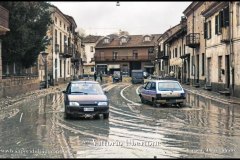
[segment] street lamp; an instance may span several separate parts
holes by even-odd
[[[48,74],[47,61],[47,57],[48,53],[44,51],[40,52],[40,53],[42,56],[44,60],[45,70],[45,88],[48,88]]]

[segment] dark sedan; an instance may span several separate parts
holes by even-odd
[[[109,116],[109,103],[108,99],[99,83],[94,81],[73,81],[68,84],[66,91],[63,91],[64,95],[65,94],[64,98],[65,108],[65,117],[67,118],[72,115],[85,116],[90,116],[99,117],[99,114],[103,114],[104,119],[108,118]]]

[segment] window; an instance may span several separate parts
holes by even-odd
[[[60,77],[62,77],[62,60],[60,60]]]
[[[149,36],[145,36],[144,41],[150,41],[150,37]]]
[[[68,60],[68,76],[70,73],[70,64]]]
[[[221,23],[220,16],[221,15],[216,15],[215,18],[215,33],[216,35],[221,34],[222,30],[221,32],[221,26],[220,21]]]
[[[55,17],[55,22],[57,25],[57,17]]]
[[[62,24],[62,23],[60,20],[60,28]]]
[[[62,33],[60,31],[60,53],[62,53]]]
[[[180,55],[181,57],[181,45],[179,48]]]
[[[175,48],[175,57],[179,56],[178,55],[177,52],[177,48]]]
[[[57,44],[57,30],[55,28],[55,44]]]
[[[133,50],[133,59],[137,59],[138,57],[138,51],[137,50]]]
[[[152,81],[150,90],[154,90],[155,92],[156,88],[156,84],[157,83],[153,82]]]
[[[192,76],[194,76],[195,65],[194,64],[194,56],[192,56]]]
[[[65,23],[64,25],[64,31],[65,29]]]
[[[116,60],[117,58],[117,54],[119,54],[115,51],[113,51],[113,59]]]
[[[226,27],[229,26],[229,7],[225,7],[227,8],[224,8],[222,12],[223,16],[223,22],[222,27]]]
[[[236,12],[237,26],[239,26],[240,24],[240,3],[237,3],[236,8]]]
[[[211,37],[211,21],[207,21],[209,22],[205,22],[204,25],[204,38],[206,39],[210,39]]]
[[[222,62],[222,56],[219,56],[218,59],[218,81],[221,82],[222,82],[221,76]]]
[[[93,52],[93,46],[91,46],[90,51]]]
[[[91,67],[91,72],[94,72],[94,67]]]
[[[205,72],[204,74],[205,70],[205,56],[203,52],[202,54],[202,76],[204,76]]]
[[[104,44],[105,44],[109,43],[109,39],[107,38],[104,39]]]
[[[125,37],[123,37],[122,39],[121,37],[121,42],[124,43],[126,43],[127,42]]]
[[[148,82],[145,88],[146,90],[150,90],[151,86],[151,82]]]
[[[184,43],[183,54],[183,55],[187,54],[185,53],[186,45]]]

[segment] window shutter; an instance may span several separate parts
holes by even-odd
[[[219,14],[219,20],[220,28],[224,27],[223,15],[223,11],[220,11]]]
[[[207,38],[211,38],[211,32],[212,34],[211,27],[211,21],[208,22],[209,28],[209,37]]]
[[[224,22],[224,27],[229,26],[229,7],[226,7],[223,12]]]
[[[204,25],[204,39],[208,38],[207,37],[207,22],[205,22]]]
[[[219,15],[215,16],[215,34],[218,34],[218,16]]]

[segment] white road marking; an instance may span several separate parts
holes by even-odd
[[[143,85],[140,85],[136,90],[136,94],[139,95],[139,88]]]
[[[19,123],[20,122],[21,122],[23,114],[22,112],[21,114]]]
[[[127,101],[133,104],[133,105],[137,105],[140,106],[142,104],[136,103],[128,99],[123,95],[123,91],[127,88],[131,86],[131,84],[122,89],[120,95]]]

